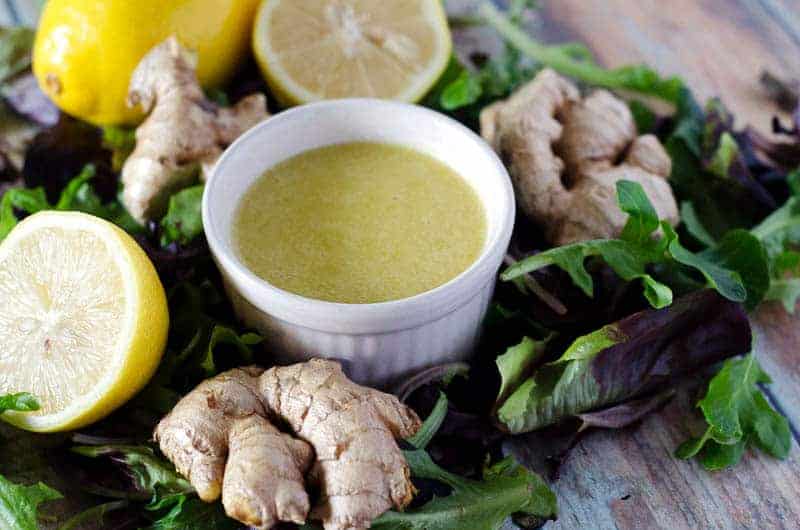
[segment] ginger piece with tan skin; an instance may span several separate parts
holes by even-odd
[[[322,521],[326,530],[353,530],[369,528],[372,520],[392,507],[402,509],[411,501],[414,492],[409,469],[395,439],[413,436],[422,424],[416,414],[393,396],[350,382],[336,362],[317,359],[304,363],[262,371],[254,367],[229,371],[203,383],[181,400],[156,428],[155,437],[164,453],[190,481],[204,501],[214,501],[221,493],[228,516],[260,529],[270,528],[279,521],[299,523],[306,519],[309,510],[303,475],[309,464],[314,461],[307,478],[320,492],[319,502],[311,512],[311,518]],[[292,435],[280,433],[271,425],[270,420],[279,421],[290,429]]]
[[[574,85],[551,70],[545,69],[508,99],[489,106],[481,114],[481,132],[508,166],[516,190],[518,202],[523,212],[544,228],[546,237],[557,246],[584,240],[619,237],[628,216],[618,208],[616,197],[616,183],[621,179],[640,183],[661,218],[675,225],[679,222],[678,208],[667,179],[671,170],[671,160],[654,135],[638,136],[632,115],[627,105],[607,91],[597,90],[584,99]]]
[[[223,504],[228,515],[246,524],[259,528],[270,528],[279,521],[304,523],[310,505],[303,478],[313,459],[313,450],[308,444],[279,431],[268,421],[259,388],[259,377],[264,371],[254,367],[230,370],[202,383],[180,401],[156,428],[155,435],[163,453],[175,464],[177,470],[189,480],[202,500],[209,502],[216,501],[222,494]]]
[[[223,150],[246,130],[268,117],[265,97],[261,94],[249,95],[230,108],[221,107],[206,98],[195,74],[195,57],[181,46],[173,36],[154,48],[143,59],[132,74],[127,103],[133,107],[138,106],[149,115],[136,131],[136,147],[122,168],[123,202],[132,216],[142,223],[164,214],[170,195],[192,184],[199,177],[204,180]]]

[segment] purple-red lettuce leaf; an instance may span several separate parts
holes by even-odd
[[[660,409],[673,398],[676,391],[673,387],[657,394],[643,398],[630,400],[605,409],[580,414],[576,417],[581,420],[580,431],[592,428],[620,429],[636,423],[648,415]]]
[[[26,186],[31,188],[43,186],[50,202],[56,202],[64,187],[88,164],[93,165],[96,173],[92,180],[95,191],[104,202],[116,199],[118,191],[119,180],[118,175],[112,168],[112,152],[103,145],[103,136],[101,130],[93,126],[62,115],[58,123],[52,127],[43,130],[35,136],[27,150],[22,171]]]
[[[710,290],[702,290],[680,298],[665,309],[642,311],[577,339],[558,360],[542,365],[512,393],[497,409],[497,421],[510,433],[528,432],[586,412],[628,400],[670,384],[673,378],[748,351],[751,340],[751,330],[746,314],[740,305],[727,300]]]
[[[40,126],[53,126],[58,122],[60,115],[58,108],[54,105],[48,96],[40,89],[37,81],[32,73],[24,73],[7,82],[0,87],[0,94],[5,102],[15,113]]]

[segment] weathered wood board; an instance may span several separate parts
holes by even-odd
[[[768,390],[773,401],[791,419],[796,439],[789,460],[781,462],[760,454],[747,454],[742,464],[733,470],[710,474],[695,463],[676,460],[671,455],[679,443],[702,429],[690,397],[682,394],[667,407],[638,426],[618,432],[596,432],[587,436],[570,455],[555,486],[560,502],[561,518],[545,528],[562,529],[791,529],[800,528],[800,452],[797,435],[800,422],[800,318],[788,315],[778,304],[765,304],[754,317],[759,360],[775,380]],[[787,0],[613,0],[592,3],[580,0],[552,0],[544,2],[541,18],[533,23],[541,36],[548,41],[579,40],[587,44],[602,64],[614,66],[646,61],[664,73],[683,76],[700,97],[720,96],[737,116],[739,125],[751,124],[763,131],[769,130],[771,114],[777,111],[765,97],[758,84],[759,73],[766,68],[779,76],[800,77],[800,3]]]
[[[796,440],[790,458],[783,463],[761,455],[748,454],[739,468],[710,475],[693,462],[676,461],[671,455],[678,444],[701,428],[689,396],[682,395],[638,426],[618,432],[595,432],[585,437],[568,458],[555,485],[560,502],[561,519],[547,525],[547,529],[637,530],[664,529],[800,529],[800,451]],[[682,75],[701,97],[721,96],[743,124],[749,123],[766,132],[773,108],[758,88],[758,75],[764,68],[787,77],[800,77],[800,3],[795,0],[543,0],[541,12],[531,23],[538,37],[551,42],[578,40],[588,44],[601,63],[611,66],[647,61],[664,73]],[[787,315],[781,307],[773,304],[763,307],[754,318],[759,337],[757,349],[762,364],[775,380],[769,391],[774,402],[789,416],[797,434],[800,416],[800,319]],[[0,472],[24,481],[45,480],[63,491],[70,492],[69,483],[48,469],[38,451],[57,443],[51,438],[29,436],[0,426],[1,448],[30,450],[30,460],[0,460]],[[462,35],[458,43],[463,49],[474,45],[481,33]],[[11,15],[8,2],[0,0],[0,22],[9,23]],[[17,14],[29,22],[35,19],[34,9],[23,7]],[[454,10],[473,0],[450,0]],[[52,511],[69,509],[65,502]]]

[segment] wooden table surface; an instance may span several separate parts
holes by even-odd
[[[701,432],[702,424],[688,396],[681,396],[638,426],[617,432],[595,432],[587,436],[568,457],[555,488],[560,504],[560,520],[546,525],[547,530],[588,529],[671,529],[800,529],[800,362],[800,317],[791,317],[778,305],[766,304],[753,318],[758,335],[757,352],[760,362],[775,381],[768,389],[771,402],[785,413],[793,424],[794,444],[788,461],[778,461],[762,454],[748,453],[736,469],[714,473],[705,472],[697,463],[674,459],[671,452],[686,438]],[[789,0],[546,0],[533,28],[544,41],[578,40],[588,44],[600,62],[610,67],[645,61],[663,73],[683,76],[701,99],[719,95],[737,116],[739,125],[750,124],[767,131],[775,109],[765,98],[758,84],[758,75],[764,68],[783,76],[800,78],[800,2]]]
[[[635,427],[616,432],[600,431],[588,434],[569,456],[554,487],[559,499],[561,518],[545,526],[547,530],[588,529],[596,530],[713,529],[800,529],[800,437],[800,319],[787,315],[778,305],[766,304],[753,318],[758,332],[758,357],[775,382],[769,389],[769,397],[791,420],[795,441],[789,460],[778,461],[760,454],[748,453],[736,469],[709,474],[694,462],[677,461],[671,454],[679,443],[703,428],[688,396],[681,395],[660,412]],[[800,78],[800,1],[785,0],[545,0],[531,27],[540,39],[552,42],[578,40],[588,44],[602,64],[613,66],[645,61],[664,73],[682,75],[701,98],[719,95],[736,114],[740,124],[748,123],[767,131],[774,109],[758,88],[758,74],[766,68],[780,75]],[[3,462],[3,471],[22,479],[44,478],[37,457],[29,462]],[[30,446],[56,443],[53,439],[20,437],[3,429],[9,443]],[[33,10],[22,10],[21,16],[31,22],[35,17]],[[57,488],[64,478],[45,473]],[[0,20],[8,16],[6,4],[0,0]]]

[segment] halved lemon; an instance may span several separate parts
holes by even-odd
[[[131,236],[109,222],[87,214],[70,212],[42,212],[29,217],[14,228],[0,246],[0,393],[31,392],[41,404],[41,410],[26,413],[6,412],[1,418],[23,429],[42,432],[64,431],[83,427],[102,418],[127,401],[147,383],[159,364],[166,341],[169,320],[165,293],[153,265]]]
[[[413,102],[424,96],[435,83],[448,64],[452,47],[451,37],[441,0],[264,0],[259,9],[254,27],[253,44],[255,56],[270,87],[283,105],[300,104],[319,100],[352,97],[374,97]]]

